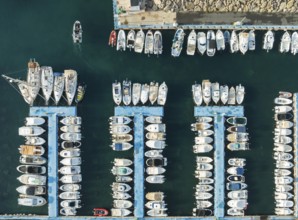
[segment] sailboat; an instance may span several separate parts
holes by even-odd
[[[144,43],[145,35],[143,31],[141,30],[143,29],[140,30],[137,32],[135,42],[134,49],[136,53],[142,53],[144,47]]]
[[[217,49],[218,51],[223,50],[225,50],[225,41],[223,32],[220,30],[219,29],[216,33],[216,41]]]
[[[155,103],[158,97],[159,84],[158,82],[154,83],[156,82],[152,82],[150,83],[149,92],[149,99],[152,105]]]
[[[183,30],[184,29],[179,28],[176,32],[174,36],[174,37],[171,49],[171,55],[174,57],[179,57],[183,47],[184,38],[185,34]]]
[[[254,30],[250,30],[249,32],[248,41],[248,49],[252,51],[255,50],[255,35]]]
[[[206,34],[203,32],[198,32],[197,37],[197,44],[198,52],[202,55],[204,54],[207,48],[206,43]]]
[[[43,92],[46,104],[47,106],[53,90],[54,78],[52,67],[48,67],[44,66],[46,67],[41,67],[41,80],[42,92]]]
[[[298,51],[298,34],[296,31],[292,33],[291,42],[291,52],[294,56]]]
[[[117,41],[116,50],[125,51],[126,49],[126,36],[124,30],[120,30],[118,33]]]
[[[65,89],[67,101],[68,105],[71,105],[74,98],[77,87],[77,72],[74,70],[66,70],[64,71],[65,81]]]
[[[210,30],[207,33],[207,56],[213,57],[215,55],[216,49],[216,42],[215,35],[214,31]]]
[[[126,41],[127,49],[128,47],[130,51],[134,48],[135,38],[135,32],[134,30],[130,30],[127,36],[127,43]]]
[[[163,46],[162,41],[162,35],[160,31],[155,31],[154,36],[154,41],[153,46],[154,54],[157,55],[162,54],[162,50]]]
[[[263,49],[267,50],[267,52],[273,48],[274,40],[274,35],[272,31],[270,30],[268,30],[265,35],[264,37],[263,44]]]
[[[195,30],[192,30],[189,35],[188,37],[187,46],[187,55],[193,55],[195,54],[196,46],[196,35],[197,37]]]
[[[38,63],[34,60],[29,59],[31,60],[28,63],[27,82],[27,88],[32,100],[32,104],[34,102],[39,92],[41,86],[40,67]]]
[[[65,81],[63,73],[54,72],[54,89],[53,87],[54,99],[55,103],[57,106],[62,96],[64,89]]]
[[[245,32],[240,32],[239,35],[239,48],[240,52],[244,55],[247,52],[248,48],[249,34]]]
[[[145,43],[145,48],[144,53],[149,55],[152,54],[153,54],[154,50],[154,44],[153,33],[150,29],[146,34]]]
[[[235,30],[233,30],[231,35],[230,42],[230,49],[231,53],[237,52],[239,50],[239,46],[237,34],[236,34]]]
[[[289,33],[289,32],[286,31],[283,35],[281,39],[279,51],[282,53],[286,53],[289,52],[290,48],[291,41],[291,37]]]

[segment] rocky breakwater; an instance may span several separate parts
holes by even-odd
[[[146,5],[146,10],[157,11],[163,10],[164,11],[171,11],[173,12],[184,11],[213,12],[250,12],[273,13],[298,13],[298,0],[147,0]]]

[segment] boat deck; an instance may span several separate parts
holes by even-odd
[[[127,116],[134,117],[134,164],[134,216],[138,218],[143,218],[145,214],[144,211],[144,196],[145,198],[144,191],[144,116],[163,116],[163,107],[132,107],[129,106],[125,107],[115,107],[115,116]]]
[[[58,143],[58,117],[72,116],[76,116],[77,112],[76,107],[30,107],[29,115],[31,116],[48,117],[48,163],[47,174],[48,190],[47,188],[48,194],[48,217],[59,217],[58,190]]]
[[[205,116],[214,117],[214,150],[215,148],[214,155],[214,177],[215,181],[214,186],[214,216],[218,218],[224,217],[225,213],[225,143],[225,127],[224,125],[225,121],[225,117],[238,116],[244,116],[244,110],[243,106],[215,106],[211,107],[207,106],[200,106],[194,108],[194,116],[196,117],[201,116]]]
[[[294,103],[293,101],[294,122],[293,120],[295,126],[294,127],[294,141],[293,146],[294,152],[293,150],[294,156],[294,215],[297,219],[298,217],[298,151],[297,147],[298,141],[298,127],[297,129],[298,123],[298,93],[295,93],[293,99]]]

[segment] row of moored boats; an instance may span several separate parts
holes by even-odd
[[[156,102],[157,104],[158,105],[165,105],[167,97],[168,89],[168,88],[165,82],[164,82],[159,85],[159,83],[157,82],[150,82],[150,84],[144,83],[146,84],[134,83],[133,84],[128,80],[124,80],[122,84],[122,86],[120,82],[116,82],[112,84],[112,89],[113,99],[116,105],[121,105],[122,101],[124,105],[132,105],[130,104],[136,105],[141,104],[139,105],[144,105],[149,101],[153,106]]]
[[[204,80],[203,79],[202,84],[195,83],[192,87],[193,99],[195,103],[197,106],[201,106],[204,101],[205,105],[208,105],[212,104],[215,105],[241,105],[244,99],[245,93],[245,87],[240,84],[238,85],[234,88],[233,86],[229,88],[229,86],[225,85],[220,85],[218,82],[212,83],[208,80]]]
[[[247,118],[245,117],[231,117],[227,119],[227,123],[230,125],[227,129],[227,130],[229,133],[227,136],[227,140],[229,143],[227,144],[227,148],[232,151],[248,150],[249,149],[249,145],[248,141],[249,139],[248,135],[249,135],[246,130]]]
[[[80,102],[83,99],[85,91],[85,86],[81,85],[77,86],[77,72],[74,70],[65,70],[64,73],[57,72],[53,72],[52,67],[48,66],[39,66],[39,63],[34,60],[30,60],[28,63],[27,77],[27,81],[12,78],[5,75],[1,75],[13,86],[17,85],[17,89],[27,103],[32,106],[38,96],[42,97],[45,101],[45,104],[48,105],[51,99],[55,103],[53,104],[58,105],[61,100],[61,98],[65,99],[68,105],[72,105],[74,98],[76,103]],[[39,93],[41,89],[42,93]]]
[[[293,162],[293,134],[292,129],[293,125],[292,100],[292,94],[288,92],[279,92],[279,96],[273,101],[276,105],[274,109],[275,112],[274,117],[275,121],[274,138],[274,158],[276,162],[276,167],[274,171],[275,178],[275,201],[276,205],[275,210],[275,214],[284,216],[287,215],[291,215],[295,212],[293,211],[294,203],[294,195],[291,193],[294,187],[293,170],[294,165]]]

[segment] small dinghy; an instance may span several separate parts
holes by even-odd
[[[46,172],[46,168],[44,166],[28,165],[21,165],[17,167],[17,169],[20,173],[29,174],[45,174]]]
[[[40,156],[33,156],[21,155],[19,161],[19,162],[23,164],[34,165],[42,165],[46,163],[47,161],[44,157]]]
[[[116,142],[118,143],[113,143],[111,146],[113,150],[118,151],[125,151],[130,149],[134,146],[132,144],[125,142],[119,143],[121,142]]]
[[[67,192],[73,192],[77,191],[81,189],[81,185],[79,184],[65,184],[60,186],[60,190]]]
[[[154,140],[149,140],[147,141],[146,142],[146,146],[153,149],[164,149],[166,145],[165,142],[166,141]]]
[[[165,182],[165,178],[164,175],[151,175],[153,176],[148,176],[146,179],[146,180],[148,183],[157,184],[161,184]]]
[[[124,209],[128,209],[129,208],[133,206],[131,205],[133,205],[131,201],[127,200],[114,200],[113,203],[114,208]]]
[[[145,154],[146,157],[154,158],[159,157],[163,157],[162,152],[162,150],[148,150],[150,151],[146,151]]]
[[[118,191],[116,192],[127,192],[131,190],[131,188],[128,184],[124,183],[121,183],[113,182],[112,187],[112,191],[114,192]]]
[[[115,158],[113,162],[115,166],[129,166],[133,164],[133,162],[131,160],[122,158]]]
[[[80,174],[81,172],[81,167],[79,166],[64,166],[60,168],[59,171],[61,174],[66,175]]]
[[[36,145],[34,146],[38,145],[42,145],[46,142],[43,138],[39,137],[25,137],[25,144],[28,145]]]
[[[158,116],[149,116],[145,118],[146,122],[154,124],[158,124],[162,123],[162,117]]]
[[[64,158],[64,159],[60,161],[60,163],[66,166],[74,166],[81,165],[81,157],[74,157],[72,158]]]
[[[196,153],[206,153],[211,151],[212,149],[213,151],[213,146],[209,144],[201,144],[197,145],[193,145],[193,152]]]
[[[29,195],[34,195],[32,196],[38,195],[42,195],[46,194],[46,187],[44,186],[33,186],[27,185],[23,185],[21,186],[16,189],[20,194]]]
[[[73,157],[79,157],[80,155],[80,151],[81,153],[80,149],[76,148],[70,148],[60,151],[59,155],[64,158]]]
[[[74,192],[63,192],[59,194],[59,198],[61,199],[65,199],[63,200],[68,199],[66,200],[70,199],[72,200],[75,199],[80,199],[80,192],[76,191]]]
[[[74,175],[65,175],[60,178],[60,181],[63,183],[68,183],[66,184],[73,183],[78,183],[82,181],[82,177],[81,174],[78,174]]]

